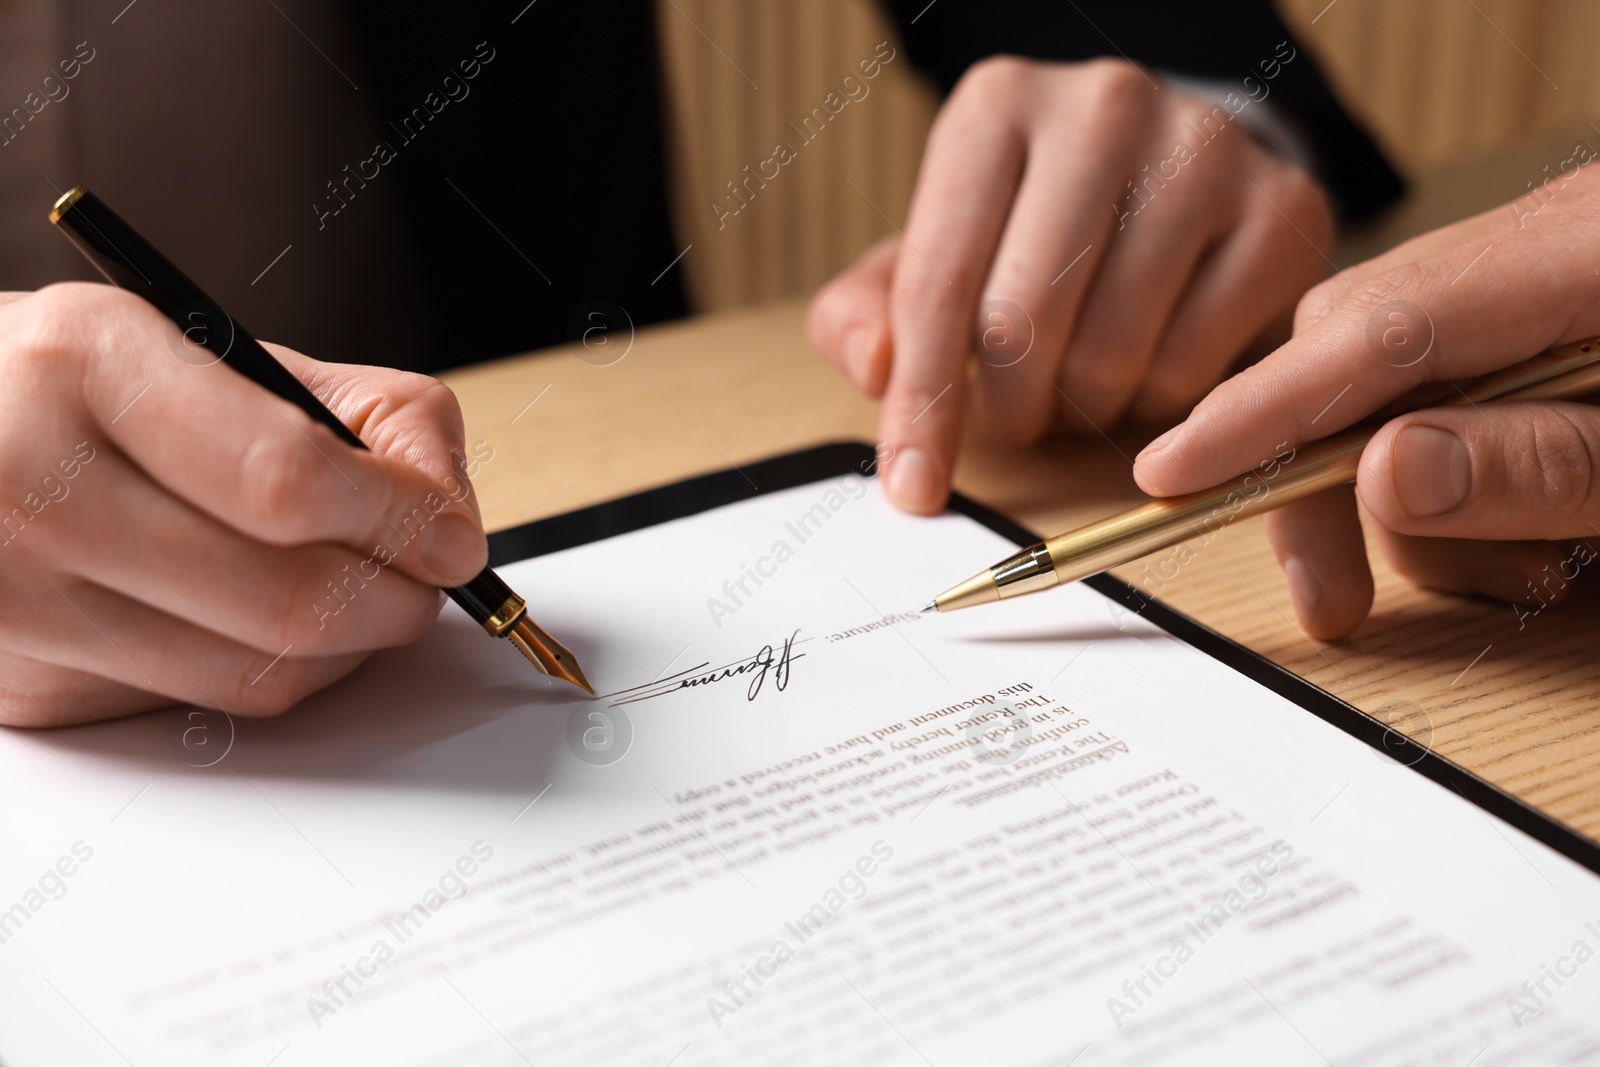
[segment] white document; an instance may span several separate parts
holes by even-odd
[[[939,586],[1012,551],[1011,543],[965,516],[918,520],[894,512],[872,483],[848,474],[500,569],[545,627],[571,645],[605,700],[545,680],[452,607],[418,646],[377,655],[354,676],[280,719],[256,721],[185,710],[63,732],[0,732],[0,1061],[5,1067],[360,1064],[699,1067],[724,1064],[1097,1065],[1535,1064],[1600,1059],[1600,877],[1083,586],[941,617],[912,616]]]

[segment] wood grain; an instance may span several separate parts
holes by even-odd
[[[1411,0],[1278,0],[1276,5],[1298,40],[1316,55],[1340,96],[1377,134],[1390,154],[1406,167],[1429,166],[1512,144],[1520,138],[1593,116],[1597,106],[1594,66],[1584,47],[1596,17],[1590,0]]]
[[[880,5],[873,0],[661,0],[656,4],[665,83],[664,109],[670,121],[672,209],[681,244],[693,247],[681,264],[697,309],[721,309],[812,290],[903,218],[937,99],[931,85],[915,73]],[[823,129],[802,129],[805,120],[848,76],[855,78],[842,92],[855,95]],[[859,77],[859,63],[874,56],[880,42],[893,42],[894,58],[868,82]],[[764,165],[781,142],[796,155],[783,166]]]

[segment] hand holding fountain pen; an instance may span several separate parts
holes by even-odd
[[[111,283],[141,296],[173,321],[189,340],[215,351],[217,358],[273,394],[293,403],[352,447],[366,449],[362,441],[250,335],[138,233],[85,188],[79,185],[58,199],[49,218]],[[543,674],[561,678],[594,694],[573,654],[528,617],[525,603],[487,566],[470,583],[444,591],[492,636],[506,638]]]
[[[1339,485],[1354,482],[1363,449],[1387,419],[1416,407],[1391,406],[1375,417],[1342,432],[1298,447],[1292,457],[1278,464],[1274,474],[1253,471],[1214,488],[1151,501],[1127,511],[1037,543],[939,594],[923,612],[946,612],[1039,591],[1078,580],[1197,536],[1208,534],[1239,519],[1266,512]],[[1464,386],[1439,406],[1482,403],[1497,400],[1573,400],[1600,391],[1600,336],[1552,348],[1534,358]]]

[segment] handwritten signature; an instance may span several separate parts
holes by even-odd
[[[750,676],[746,694],[747,701],[755,701],[770,676],[776,689],[781,692],[787,688],[793,663],[807,654],[793,651],[800,631],[796,629],[776,647],[772,644],[765,645],[754,655],[727,665],[708,669],[709,661],[688,669],[670,678],[616,694],[618,704],[635,702],[689,689],[719,683],[735,677]]]

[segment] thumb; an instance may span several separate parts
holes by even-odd
[[[1485,540],[1567,539],[1600,536],[1600,409],[1576,403],[1528,401],[1495,403],[1467,408],[1435,408],[1408,414],[1386,424],[1364,450],[1357,481],[1361,503],[1387,528],[1403,534]]]

